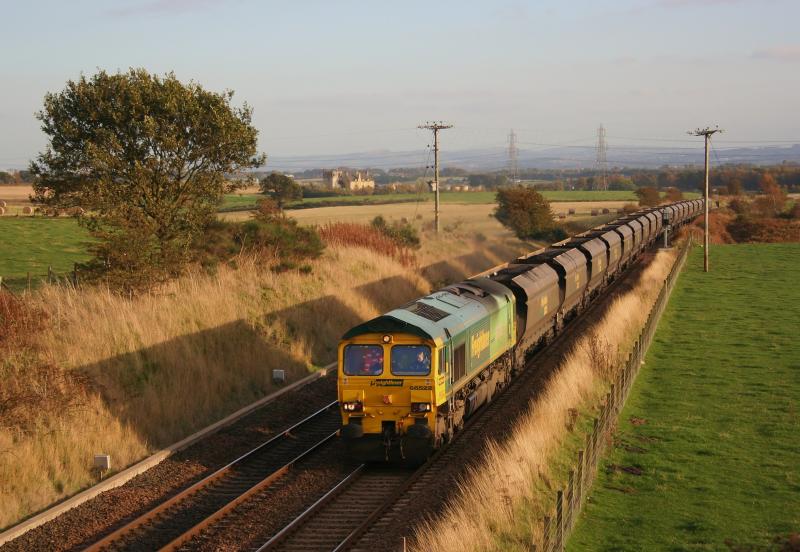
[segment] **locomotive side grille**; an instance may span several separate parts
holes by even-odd
[[[449,313],[430,305],[420,302],[414,302],[404,307],[404,309],[414,314],[432,321],[437,322],[443,319],[449,315]]]

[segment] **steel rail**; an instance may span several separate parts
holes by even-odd
[[[264,552],[274,548],[307,521],[323,507],[347,488],[361,475],[366,468],[366,464],[362,464],[357,467],[341,481],[337,485],[332,488],[298,516],[272,537],[263,545],[258,548],[256,552]]]
[[[85,548],[85,552],[96,552],[104,549],[127,534],[145,525],[162,513],[228,474],[235,468],[265,449],[287,439],[295,437],[291,434],[339,404],[338,401],[333,401],[295,424],[239,457],[170,498],[132,520],[98,541]],[[283,470],[282,474],[287,472],[289,468],[285,465],[277,470],[270,473],[259,484],[263,488],[280,476],[276,473]],[[300,456],[314,450],[333,437],[337,433],[333,433],[314,445]]]
[[[258,492],[268,487],[279,478],[286,474],[298,463],[335,438],[339,434],[338,430],[324,438],[277,470],[271,473],[267,477],[203,520],[171,541],[171,542],[159,549],[163,552],[177,550],[185,543],[222,518],[239,505],[250,498]]]
[[[525,374],[532,378],[531,366],[546,359],[553,354],[554,348],[566,341],[571,334],[578,329],[579,322],[586,319],[587,315],[601,308],[606,303],[602,299],[591,302],[549,343],[538,351],[528,360],[522,373],[507,386],[498,397],[479,410],[477,415],[469,420],[462,429],[447,446],[438,450],[404,482],[390,494],[382,504],[370,512],[368,516],[343,539],[331,552],[343,552],[355,545],[384,514],[389,510],[424,476],[431,470],[435,469],[439,459],[463,442],[463,437],[469,434],[480,421],[488,421],[486,413],[502,401],[507,402],[515,390],[519,390],[526,379]],[[622,285],[626,278],[642,261],[641,255],[637,255],[604,289],[604,294],[615,291]],[[641,252],[647,251],[651,247],[645,247]]]

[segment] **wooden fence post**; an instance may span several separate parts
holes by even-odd
[[[52,266],[50,265],[48,265],[48,284],[51,284],[52,282],[52,275],[53,277]]]
[[[552,518],[549,516],[545,516],[543,521],[542,528],[542,547],[544,552],[549,552],[551,548],[551,544],[550,533],[552,525]]]
[[[584,467],[585,455],[584,450],[578,450],[578,458],[577,469],[578,473],[576,481],[577,481],[577,496],[578,510],[583,501],[583,497],[584,479],[585,471]]]
[[[563,490],[559,490],[557,493],[556,517],[557,527],[556,529],[557,551],[563,551],[564,541],[564,501]]]

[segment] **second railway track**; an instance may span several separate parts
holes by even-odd
[[[361,464],[337,485],[266,543],[257,551],[314,552],[328,550],[338,550],[363,523],[370,512],[378,510],[412,475],[413,470],[380,466],[369,466]]]
[[[588,322],[589,314],[600,311],[611,301],[601,301],[592,305],[549,345],[536,353],[527,363],[528,368],[512,381],[507,388],[470,420],[450,444],[436,453],[429,461],[416,471],[360,466],[318,501],[271,538],[258,552],[281,550],[296,552],[316,552],[354,550],[366,552],[374,550],[401,550],[401,544],[387,535],[409,536],[411,530],[408,519],[402,519],[416,510],[416,498],[429,494],[441,481],[446,480],[451,467],[460,464],[464,467],[480,456],[477,452],[487,441],[488,437],[498,438],[513,425],[511,421],[526,411],[532,388],[540,388],[539,383],[550,375],[552,368],[543,371],[531,369],[534,364],[544,364],[554,367],[575,331],[580,331]],[[609,288],[614,291],[624,286],[630,273],[630,269]],[[497,420],[502,420],[503,432],[497,433]],[[464,463],[466,457],[472,458]]]
[[[333,440],[341,424],[336,400],[220,469],[143,514],[128,522],[100,540],[87,547],[86,551],[113,550],[174,550],[180,548],[185,542],[220,520],[230,511],[251,496],[268,487],[286,475],[293,466]]]

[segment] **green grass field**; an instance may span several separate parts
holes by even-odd
[[[800,293],[796,280],[800,267],[800,244],[716,245],[711,251],[711,273],[702,273],[702,248],[695,248],[678,282],[646,360],[620,419],[614,446],[600,466],[594,489],[567,547],[569,551],[628,550],[785,550],[773,542],[800,530],[800,343]]]
[[[23,285],[29,271],[33,280],[46,277],[49,265],[53,270],[56,274],[63,274],[72,271],[74,262],[86,261],[89,257],[86,251],[90,238],[85,230],[72,218],[14,217],[2,217],[0,221],[0,275],[13,288]]]
[[[429,193],[418,194],[408,193],[392,194],[341,196],[310,198],[288,204],[290,208],[299,204],[312,204],[322,206],[326,203],[340,201],[348,201],[356,203],[374,204],[416,200],[427,201],[433,201],[433,194]],[[636,201],[635,193],[628,191],[543,191],[542,194],[550,201],[556,202],[597,201]],[[447,192],[443,191],[440,195],[440,199],[443,203],[466,204],[484,204],[495,203],[495,192],[488,191],[482,192]],[[252,208],[258,200],[265,197],[259,194],[228,194],[224,199],[221,209]],[[686,192],[685,197],[689,199],[699,195]]]

